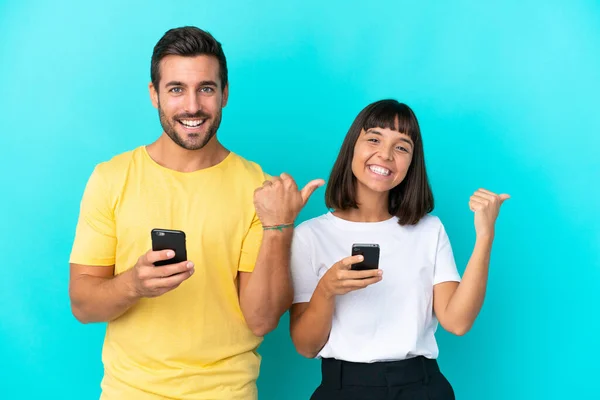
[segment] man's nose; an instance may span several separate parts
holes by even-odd
[[[198,99],[196,93],[195,93],[188,95],[185,106],[186,108],[186,112],[193,114],[200,110],[201,108],[201,103]]]

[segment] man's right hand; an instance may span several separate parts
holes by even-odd
[[[139,258],[134,267],[128,271],[130,286],[135,297],[156,297],[161,295],[176,288],[194,273],[194,264],[190,261],[186,261],[175,264],[156,267],[153,263],[171,258],[175,255],[173,250],[153,251],[150,250]]]

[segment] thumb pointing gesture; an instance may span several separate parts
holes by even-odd
[[[500,204],[501,204],[506,200],[510,198],[510,195],[506,194],[500,194],[499,196]]]
[[[325,183],[323,179],[315,179],[306,184],[300,193],[301,195],[303,205],[307,205],[306,204],[309,198],[314,192],[317,188],[321,187]]]
[[[311,181],[301,190],[299,190],[293,178],[286,173],[282,173],[279,177],[274,177],[264,182],[262,186],[256,189],[254,195],[254,203],[257,215],[263,226],[278,226],[291,224],[296,218],[301,209],[305,206],[308,199],[316,189],[324,184],[324,180],[318,179]]]
[[[475,212],[475,227],[477,235],[486,236],[493,236],[496,220],[503,202],[510,198],[510,195],[506,194],[502,194],[498,195],[486,189],[479,189],[470,197],[469,205],[470,209]]]

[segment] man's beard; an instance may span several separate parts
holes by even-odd
[[[204,125],[206,124],[210,116],[202,111],[199,111],[193,114],[185,113],[174,116],[170,121],[163,112],[159,103],[158,108],[159,116],[161,125],[165,133],[178,145],[187,150],[198,150],[203,148],[215,135],[221,123],[221,110],[219,110],[212,121],[211,125],[207,126],[203,139],[199,141],[195,141],[191,142],[186,140],[178,134],[175,128],[177,124],[181,124],[177,120],[186,119],[205,119]],[[201,134],[191,136],[200,138]]]

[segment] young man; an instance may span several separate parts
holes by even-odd
[[[85,189],[71,257],[70,295],[73,313],[80,322],[108,322],[102,357],[105,369],[101,399],[253,399],[257,397],[256,381],[261,360],[256,351],[264,335],[275,328],[281,315],[290,307],[292,299],[289,268],[289,251],[294,220],[312,192],[325,182],[316,179],[299,191],[291,176],[268,177],[259,166],[229,151],[220,144],[216,135],[228,97],[227,64],[220,43],[209,34],[195,27],[184,27],[167,31],[154,48],[151,64],[150,96],[159,113],[163,133],[155,142],[116,156],[96,166]],[[173,251],[151,251],[151,231],[154,227],[185,231],[188,260],[158,268],[154,263],[174,257]]]

